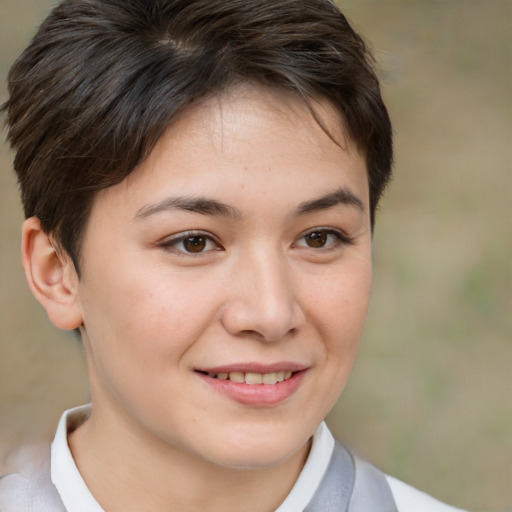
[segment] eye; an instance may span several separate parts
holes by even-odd
[[[203,233],[198,233],[190,232],[175,236],[173,238],[164,240],[160,245],[161,247],[174,250],[180,253],[189,254],[199,254],[214,251],[221,250],[220,244],[219,244],[210,236]]]
[[[294,245],[297,247],[304,247],[314,249],[329,249],[341,244],[351,244],[353,240],[339,231],[329,228],[315,228],[300,237]]]

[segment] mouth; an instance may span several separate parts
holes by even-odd
[[[257,385],[261,384],[266,385],[273,385],[289,380],[296,372],[289,371],[280,371],[267,373],[245,372],[207,372],[199,371],[200,374],[206,375],[211,378],[238,383],[244,383],[250,385]]]
[[[233,365],[223,367],[200,369],[195,370],[197,374],[209,388],[233,401],[252,407],[264,407],[275,406],[284,402],[297,392],[308,371],[308,367],[289,363],[270,365],[251,364]]]

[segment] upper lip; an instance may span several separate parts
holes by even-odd
[[[265,364],[253,362],[254,363],[236,363],[211,367],[198,368],[195,370],[208,373],[230,373],[234,372],[249,373],[257,373],[262,374],[273,373],[283,371],[290,371],[295,372],[304,370],[308,368],[307,365],[293,362],[278,362],[270,364]]]

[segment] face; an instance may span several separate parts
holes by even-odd
[[[353,364],[367,311],[371,279],[371,239],[365,159],[341,133],[339,118],[325,105],[318,104],[319,113],[339,144],[335,144],[321,129],[299,99],[246,88],[200,104],[171,126],[145,162],[121,183],[98,193],[85,234],[78,296],[96,420],[103,415],[120,432],[131,431],[185,454],[226,467],[264,467],[279,464],[303,448],[344,387]]]

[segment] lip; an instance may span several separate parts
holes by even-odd
[[[249,364],[242,364],[214,367],[206,370],[196,371],[197,376],[203,380],[208,386],[216,392],[225,396],[229,399],[244,405],[254,407],[264,407],[275,406],[283,402],[294,394],[298,389],[303,379],[307,372],[307,368],[293,363],[280,363],[273,365]],[[238,372],[247,373],[251,372],[258,373],[271,373],[279,371],[292,371],[293,375],[287,380],[273,384],[250,384],[233,382],[229,380],[223,380],[208,376],[208,373],[202,373],[203,371],[213,373],[225,373]]]
[[[283,371],[299,372],[307,369],[307,366],[298,363],[290,362],[280,362],[269,364],[265,364],[253,362],[251,363],[238,363],[220,366],[201,368],[196,368],[196,371],[207,373],[227,373],[236,372],[249,373],[249,372],[262,374]]]

